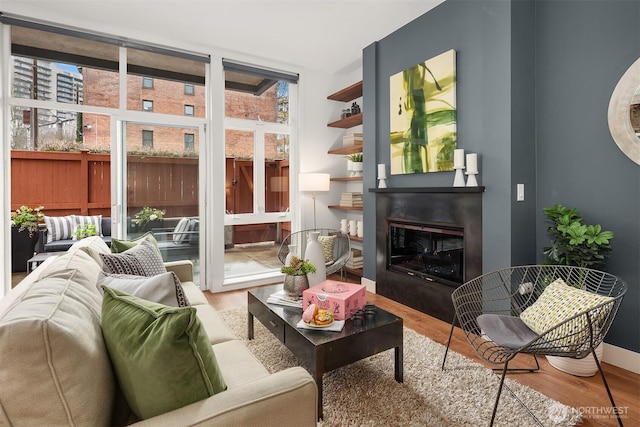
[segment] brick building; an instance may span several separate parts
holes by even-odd
[[[127,75],[127,106],[128,110],[149,111],[165,114],[205,117],[205,87],[203,86],[148,77]],[[129,124],[126,129],[127,151],[132,152],[148,151],[177,153],[192,152],[196,153],[200,151],[197,130],[139,124]],[[280,122],[288,120],[288,110],[286,100],[278,99],[277,83],[259,96],[239,91],[225,90],[225,116],[239,119],[260,120],[267,122]],[[119,92],[118,77],[117,73],[95,69],[85,68],[81,70],[83,76],[84,88],[84,101],[86,105],[117,108]],[[84,146],[89,149],[110,150],[110,118],[104,115],[84,114],[82,119]],[[227,157],[253,159],[253,133],[245,131],[228,130],[225,137]],[[288,152],[288,138],[269,133],[265,138],[267,159],[284,158]]]

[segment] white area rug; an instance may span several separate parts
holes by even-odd
[[[439,427],[488,426],[500,379],[492,371],[465,357],[450,351],[447,360],[446,370],[440,370],[445,347],[409,329],[404,327],[404,383],[397,383],[394,378],[394,351],[390,350],[328,373],[324,377],[324,420],[317,426],[403,426]],[[267,368],[271,372],[300,365],[288,349],[283,345],[256,319],[254,340],[247,340],[247,313],[243,308],[221,312],[225,321]],[[507,384],[541,421],[545,426],[573,426],[581,420],[579,411],[557,402],[534,390],[516,383],[507,377]],[[498,409],[495,426],[537,426],[536,422],[505,388],[504,388]]]

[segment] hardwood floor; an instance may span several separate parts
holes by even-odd
[[[581,426],[618,426],[617,419],[609,415],[610,403],[599,374],[589,378],[576,377],[561,372],[550,366],[545,358],[540,358],[540,371],[533,373],[510,374],[508,377],[513,379],[567,405],[577,408],[583,412],[583,421]],[[604,363],[603,367],[610,388],[623,417],[623,421],[626,426],[640,426],[640,375]],[[405,326],[439,343],[446,345],[451,325],[379,295],[368,293],[368,301],[403,318]],[[246,289],[242,290],[213,294],[205,291],[208,300],[213,307],[219,310],[246,307],[247,303]],[[468,343],[461,330],[456,328],[451,349],[481,363]],[[526,364],[530,358],[520,360]]]

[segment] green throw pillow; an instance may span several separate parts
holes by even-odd
[[[130,240],[124,240],[112,238],[111,245],[111,253],[120,253],[124,252],[129,249],[130,249],[139,244],[142,240],[147,239],[158,249],[158,242],[150,231],[137,238]]]
[[[193,307],[171,307],[141,299],[103,285],[104,295],[102,305],[102,324],[104,339],[122,391],[132,411],[143,420],[184,406],[206,398],[226,389],[213,349]]]
[[[593,309],[598,306],[611,300],[613,298],[599,295],[567,285],[562,279],[558,279],[547,286],[536,302],[522,312],[520,318],[530,329],[539,334],[550,330],[580,313]],[[552,345],[559,347],[563,346],[573,350],[587,339],[589,335],[589,328],[586,316],[580,316],[575,319],[566,323],[564,327],[557,329],[546,337],[548,341],[553,341]],[[599,326],[606,318],[609,312],[609,305],[590,313],[595,333],[597,333]]]

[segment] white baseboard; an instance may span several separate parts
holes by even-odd
[[[638,374],[640,374],[640,354],[629,350],[605,343],[604,348],[604,352],[602,360],[607,363]]]
[[[361,283],[363,286],[364,284],[368,292],[376,293],[376,282],[366,278],[362,277],[361,279]]]

